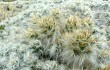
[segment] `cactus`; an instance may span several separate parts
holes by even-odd
[[[13,3],[7,3],[3,4],[5,3],[0,3],[0,21],[4,20],[17,14],[18,10],[16,7],[16,5],[15,7]]]
[[[68,17],[67,18],[63,17],[61,11],[59,9],[55,9],[48,15],[42,17],[34,16],[31,19],[32,23],[36,26],[34,27],[37,35],[39,35],[36,38],[41,40],[42,44],[43,42],[43,47],[47,53],[44,53],[45,56],[48,55],[50,56],[48,58],[52,57],[51,52],[50,54],[51,51],[47,50],[52,48],[52,46],[57,46],[54,49],[55,51],[61,49],[63,50],[56,53],[60,53],[57,58],[61,58],[60,59],[62,63],[66,63],[68,66],[72,66],[70,65],[73,64],[73,68],[77,69],[78,68],[82,67],[86,67],[86,63],[88,63],[91,65],[89,66],[94,66],[96,62],[97,65],[97,61],[95,57],[97,56],[97,54],[93,54],[97,51],[96,43],[97,39],[95,38],[93,28],[94,24],[93,20],[89,17],[82,18],[76,15],[71,15]],[[54,51],[53,55],[56,56]],[[92,58],[93,61],[90,61],[92,60],[88,58]],[[30,32],[32,35],[33,33],[32,31],[32,33]]]
[[[0,31],[4,30],[5,29],[5,25],[0,25]]]

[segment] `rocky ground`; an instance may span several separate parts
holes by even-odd
[[[110,68],[109,63],[110,65],[110,1],[108,0],[15,0],[17,1],[9,0],[1,0],[0,3],[0,70],[109,70]],[[93,21],[94,25],[93,30],[95,30],[95,34],[94,35],[96,38],[97,39],[96,44],[93,45],[98,48],[93,49],[96,50],[92,56],[86,56],[84,62],[83,61],[83,56],[80,62],[80,58],[82,57],[76,55],[76,58],[70,57],[72,55],[71,51],[65,50],[67,51],[63,51],[56,45],[51,46],[46,48],[42,47],[44,45],[41,40],[43,39],[31,38],[32,39],[26,37],[28,36],[27,31],[28,29],[33,27],[35,28],[35,25],[31,22],[33,15],[36,15],[41,17],[43,16],[50,15],[50,14],[54,9],[58,9],[62,12],[60,13],[63,14],[60,20],[62,23],[65,17],[66,18],[71,15],[78,15],[82,18],[90,16]],[[46,43],[48,43],[49,45],[49,43],[48,39]],[[35,29],[37,30],[39,29],[37,28]],[[79,61],[76,60],[79,59]],[[73,62],[72,64],[70,63]],[[82,60],[82,64],[81,62]]]

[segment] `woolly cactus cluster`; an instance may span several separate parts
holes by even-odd
[[[0,21],[4,20],[17,14],[17,13],[19,9],[12,3],[2,3],[1,1],[0,6]]]
[[[94,42],[95,44],[95,37],[93,37],[93,32],[92,27],[93,23],[91,19],[90,18],[86,18],[82,19],[80,17],[76,16],[70,16],[68,20],[68,21],[65,26],[66,26],[65,29],[66,30],[68,31],[64,31],[66,32],[62,35],[63,37],[62,41],[63,40],[62,44],[63,42],[64,44],[64,46],[69,47],[78,53],[75,54],[80,54],[78,52],[82,53],[81,52],[82,50],[82,52],[86,51],[91,52],[90,49],[91,51],[93,47],[91,46]]]
[[[0,70],[109,70],[110,68],[110,21],[109,23],[110,15],[110,1],[108,0],[0,0]]]
[[[96,51],[97,46],[95,46],[96,44],[96,39],[94,35],[94,31],[95,32],[93,29],[94,23],[90,17],[81,18],[80,16],[75,15],[71,15],[68,17],[63,17],[63,13],[58,9],[54,9],[51,13],[45,16],[39,17],[41,16],[32,16],[31,20],[32,25],[27,31],[27,37],[29,38],[33,38],[37,39],[41,42],[42,46],[40,47],[45,48],[41,51],[45,52],[39,57],[42,57],[44,59],[51,59],[52,57],[53,61],[55,59],[60,62],[67,65],[71,68],[71,67],[75,69],[79,68],[82,69],[87,69],[87,68],[86,64],[89,63],[89,64],[94,66],[93,64],[97,63],[95,58],[93,57],[96,57],[97,56],[93,54],[97,52]],[[38,48],[37,51],[35,52],[38,52]],[[51,51],[52,49],[54,51]],[[36,50],[35,47],[34,49]],[[92,57],[93,59],[91,60]],[[51,50],[49,50],[50,48]],[[92,67],[94,68],[96,67]],[[58,54],[55,54],[56,53]]]

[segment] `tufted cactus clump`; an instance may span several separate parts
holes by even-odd
[[[9,1],[9,3],[5,3],[1,2],[0,5],[0,22],[6,19],[16,15],[20,10],[20,9],[15,6],[14,3],[10,3]]]
[[[96,58],[97,54],[95,54],[98,48],[94,45],[98,44],[96,43],[97,39],[95,37],[93,28],[94,24],[93,19],[89,17],[81,18],[80,16],[74,15],[70,15],[69,17],[65,18],[59,9],[55,9],[53,12],[48,15],[42,17],[34,15],[31,19],[32,24],[31,31],[29,30],[27,30],[28,34],[27,35],[28,38],[33,38],[41,40],[42,46],[45,50],[45,51],[44,54],[47,55],[47,54],[49,55],[48,58],[54,58],[52,59],[60,58],[57,60],[62,62],[60,63],[66,63],[70,68],[72,63],[74,65],[71,67],[79,68],[85,66],[85,62],[88,63],[89,63],[94,66],[93,64],[97,63]],[[60,52],[59,53],[58,57],[55,57],[57,55],[54,55],[55,56],[53,57],[49,57],[53,55],[48,51],[48,49],[52,48],[52,46],[56,46],[58,47],[53,49],[56,49],[53,51],[60,50],[57,52],[53,52],[56,53]],[[93,58],[93,61],[90,60],[90,58]],[[45,53],[47,51],[49,52]]]
[[[109,70],[110,68],[110,15],[110,1],[108,0],[0,0],[0,70]]]

